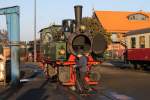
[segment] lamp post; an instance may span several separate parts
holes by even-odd
[[[34,0],[34,62],[36,62],[36,54],[37,56],[36,51],[37,51],[36,48],[36,0]]]

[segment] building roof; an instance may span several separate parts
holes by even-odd
[[[95,14],[99,21],[102,25],[103,27],[106,31],[107,32],[121,32],[125,33],[132,30],[143,29],[149,27],[150,27],[150,16],[150,12],[145,12],[141,11],[135,12],[129,12],[113,11],[95,11]],[[134,14],[141,14],[146,16],[149,17],[149,19],[147,20],[128,20],[129,15],[133,15]]]
[[[134,30],[127,32],[126,36],[127,35],[132,35],[139,34],[150,33],[150,28],[145,28],[143,29]]]

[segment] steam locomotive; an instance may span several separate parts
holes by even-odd
[[[84,30],[85,28],[85,26],[81,25],[82,15],[82,6],[80,5],[76,5],[78,6],[74,6],[75,16],[75,20],[71,19],[66,19],[62,21],[62,28],[61,26],[62,32],[62,37],[61,39],[56,41],[57,40],[52,39],[47,43],[43,43],[43,45],[41,40],[41,51],[43,56],[42,61],[42,65],[40,66],[44,68],[42,69],[46,69],[46,72],[49,78],[52,78],[57,76],[58,81],[62,83],[64,85],[71,86],[75,86],[76,84],[76,73],[74,68],[76,56],[82,49],[82,52],[87,52],[91,54],[88,57],[88,63],[87,68],[89,71],[89,72],[85,78],[87,84],[92,85],[97,85],[100,79],[100,75],[99,68],[98,64],[102,62],[98,61],[95,61],[93,57],[93,55],[97,55],[102,54],[105,50],[107,46],[107,43],[104,36],[101,34],[97,34],[93,36],[88,30],[88,32]],[[53,38],[52,34],[49,38]]]

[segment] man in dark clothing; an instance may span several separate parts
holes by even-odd
[[[77,68],[77,80],[78,84],[76,85],[78,85],[81,92],[82,92],[86,89],[88,89],[88,85],[86,84],[84,79],[87,73],[87,61],[88,63],[87,58],[86,56],[82,54],[78,54],[77,57],[77,61],[76,62],[77,66],[76,70]]]

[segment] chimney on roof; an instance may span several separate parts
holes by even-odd
[[[143,10],[139,10],[139,12],[143,12]]]

